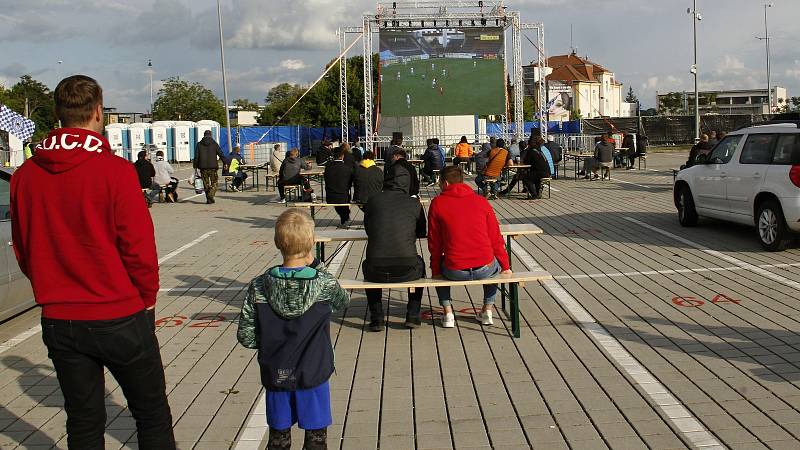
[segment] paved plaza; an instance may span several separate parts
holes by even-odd
[[[507,313],[498,311],[494,327],[483,327],[473,319],[482,297],[480,287],[453,289],[457,328],[440,328],[435,291],[423,296],[423,326],[411,332],[403,327],[406,292],[386,291],[389,325],[383,333],[368,332],[365,293],[353,292],[351,306],[335,316],[331,328],[337,368],[331,381],[334,424],[329,430],[330,449],[559,449],[800,448],[800,248],[796,245],[781,253],[762,252],[753,228],[706,220],[696,229],[680,228],[672,200],[672,170],[686,158],[683,154],[652,154],[646,170],[614,170],[613,181],[553,180],[552,198],[528,202],[522,197],[492,201],[501,223],[532,223],[544,229],[543,235],[522,237],[514,242],[512,263],[515,270],[547,270],[554,280],[525,285],[521,292],[522,333],[512,340]],[[260,192],[220,192],[215,205],[207,205],[182,181],[180,204],[156,204],[152,209],[161,261],[161,287],[157,307],[158,329],[177,441],[181,449],[264,449],[265,414],[256,353],[236,343],[237,318],[249,279],[281,261],[271,239],[274,220],[286,207],[271,202],[276,194],[263,188]],[[38,309],[0,325],[0,448],[66,448],[65,419],[57,380],[38,331]],[[137,448],[134,423],[119,387],[107,377],[107,448]],[[329,245],[330,268],[342,278],[359,278],[365,242]],[[332,208],[322,208],[315,213],[318,229],[333,229],[339,220]],[[303,434],[295,432],[295,448],[300,448]],[[356,227],[364,216],[354,207]],[[424,240],[419,250],[428,259]]]

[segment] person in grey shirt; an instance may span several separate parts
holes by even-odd
[[[280,198],[279,203],[285,203],[285,196],[284,187],[287,185],[298,185],[307,186],[309,182],[300,175],[301,170],[309,170],[311,167],[308,162],[299,157],[299,150],[293,147],[288,153],[279,170],[278,190]]]

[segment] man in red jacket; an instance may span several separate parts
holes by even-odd
[[[61,80],[54,93],[56,115],[65,127],[52,131],[36,149],[36,155],[24,163],[12,176],[11,201],[13,245],[20,268],[31,281],[37,303],[42,309],[43,340],[54,365],[64,399],[67,416],[67,440],[70,449],[103,449],[106,418],[104,379],[104,367],[108,368],[123,390],[137,426],[139,449],[175,449],[171,415],[165,392],[165,377],[154,327],[154,309],[159,286],[158,265],[153,226],[133,165],[114,154],[103,135],[103,112],[102,89],[93,78],[78,75]]]
[[[440,184],[442,193],[431,201],[428,220],[428,244],[431,257],[430,265],[433,277],[443,277],[452,280],[476,280],[494,277],[499,273],[511,273],[508,256],[496,216],[489,202],[483,197],[476,194],[471,187],[463,183],[463,173],[458,166],[450,166],[443,169]],[[483,308],[477,319],[484,325],[493,325],[492,310],[497,291],[497,285],[484,285],[484,295]],[[439,301],[444,310],[442,325],[446,328],[455,327],[449,287],[436,287]],[[470,211],[469,220],[465,222],[464,211]]]

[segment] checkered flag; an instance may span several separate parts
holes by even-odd
[[[29,141],[35,130],[35,123],[31,120],[24,117],[4,105],[0,105],[0,130],[4,130],[23,141]]]

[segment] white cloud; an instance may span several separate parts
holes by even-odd
[[[301,70],[306,68],[307,66],[304,61],[297,59],[288,59],[281,62],[280,66],[288,70]]]
[[[795,79],[796,80],[800,81],[800,60],[795,60],[793,66],[786,69],[785,74],[786,77]]]
[[[725,55],[716,65],[716,71],[721,72],[732,70],[736,70],[745,69],[745,64],[738,58],[734,56],[729,55]]]

